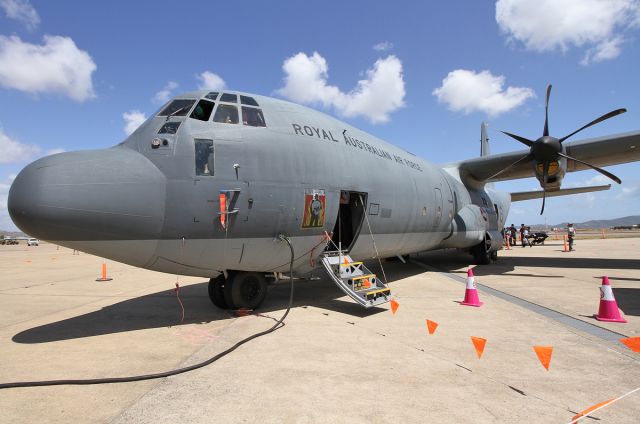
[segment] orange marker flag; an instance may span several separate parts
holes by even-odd
[[[399,306],[399,304],[396,300],[392,299],[390,303],[391,303],[391,310],[393,314],[394,316]]]
[[[435,331],[438,326],[438,323],[427,319],[426,322],[427,327],[430,335],[433,335]]]
[[[640,337],[634,337],[630,338],[620,339],[619,341],[624,344],[630,349],[634,352],[636,352],[640,353]]]
[[[549,370],[549,367],[551,359],[553,348],[552,346],[534,346],[533,348],[538,358],[545,369]]]
[[[599,403],[590,407],[583,411],[582,411],[573,417],[571,422],[573,423],[580,418],[586,416],[591,412],[597,409],[613,402],[616,399],[609,399],[609,400]]]
[[[471,339],[476,351],[478,358],[480,359],[483,353],[486,343],[487,340],[483,338],[471,336]]]
[[[368,279],[364,279],[364,287],[366,288],[370,288],[371,286],[371,284]]]
[[[349,265],[349,262],[345,256],[344,258],[344,263],[345,265]]]

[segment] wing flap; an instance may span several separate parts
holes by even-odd
[[[546,191],[546,197],[553,197],[577,194],[597,191],[610,190],[611,184],[605,185],[584,187],[561,189],[554,191]],[[511,201],[514,202],[535,199],[543,198],[543,193],[542,189],[537,191],[517,192],[511,193]]]

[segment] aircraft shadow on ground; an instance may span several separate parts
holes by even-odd
[[[631,269],[640,270],[640,260],[636,259],[583,258],[567,256],[560,251],[557,257],[536,257],[530,256],[512,257],[500,255],[497,262],[486,265],[482,265],[474,267],[474,275],[478,276],[503,274],[512,272],[517,267],[542,268],[571,268],[592,269],[600,271],[596,274],[601,277],[607,269]],[[472,256],[464,252],[451,249],[443,251],[426,252],[415,257],[422,262],[432,265],[440,270],[451,272],[472,265]],[[512,274],[523,276],[537,276],[534,274]],[[560,278],[563,276],[550,276]]]
[[[615,299],[616,299],[618,306],[623,312],[625,315],[640,316],[640,288],[614,288],[613,290]]]
[[[185,320],[180,324],[180,307],[173,290],[167,290],[123,301],[86,314],[28,329],[13,336],[12,340],[17,343],[32,344],[52,342],[140,330],[217,321],[231,318],[236,316],[233,311],[226,311],[213,306],[209,299],[207,291],[208,281],[181,287],[179,294],[185,308]],[[294,291],[293,308],[304,307],[315,307],[329,311],[342,313],[356,317],[365,317],[388,311],[387,306],[365,309],[349,299],[341,300],[344,295],[327,277],[316,280],[295,282]],[[288,306],[290,291],[289,281],[282,281],[269,287],[269,292],[264,302],[256,313],[265,314],[276,311],[282,311]],[[414,267],[401,266],[393,264],[384,267],[391,282],[425,271]],[[371,264],[374,272],[378,271],[377,264]]]

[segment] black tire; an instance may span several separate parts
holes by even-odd
[[[253,310],[257,309],[264,300],[267,293],[267,282],[265,278],[262,274],[253,272],[239,272],[229,276],[224,288],[224,297],[227,304],[231,309],[244,309]]]
[[[208,292],[210,299],[215,306],[222,309],[228,309],[229,307],[225,300],[224,293],[225,281],[224,274],[220,274],[218,277],[210,279],[208,287]]]
[[[478,265],[485,265],[490,264],[491,260],[491,255],[487,248],[485,241],[484,241],[476,245],[471,248],[471,252],[474,258],[474,263]]]

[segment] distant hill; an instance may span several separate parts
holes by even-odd
[[[26,237],[27,235],[22,232],[18,231],[12,231],[0,230],[0,236],[22,237]]]
[[[579,223],[573,221],[574,227],[581,229],[589,228],[592,229],[597,229],[623,226],[640,225],[640,215],[634,215],[615,219],[601,220],[592,220]],[[565,228],[569,222],[563,222],[563,223],[552,225],[548,225],[549,228]],[[544,224],[536,224],[535,228],[544,228]]]

